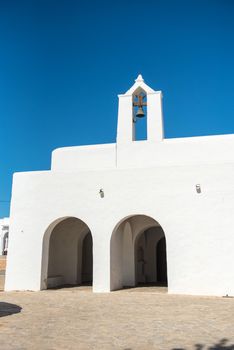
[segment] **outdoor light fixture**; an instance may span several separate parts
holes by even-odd
[[[200,184],[196,184],[196,191],[197,193],[201,193],[201,188]]]
[[[104,193],[103,189],[100,189],[99,192],[100,197],[103,198],[104,198]]]

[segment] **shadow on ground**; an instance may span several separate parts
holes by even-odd
[[[194,346],[194,350],[234,350],[234,344],[228,344],[229,342],[229,340],[225,338],[223,338],[217,343],[211,346],[207,346],[203,344],[197,344]],[[188,350],[185,348],[179,347],[178,348],[174,348],[171,350]]]
[[[80,284],[65,284],[54,287],[51,287],[46,290],[58,290],[62,289],[60,290],[67,289],[75,289],[75,288],[79,289],[92,287],[92,283],[84,283]]]
[[[4,302],[0,302],[0,317],[8,316],[13,314],[20,313],[22,308],[20,306],[13,304]]]

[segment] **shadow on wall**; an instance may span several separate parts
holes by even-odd
[[[4,302],[0,302],[0,317],[8,316],[13,314],[20,313],[22,308],[21,307],[17,305]]]
[[[234,344],[228,344],[229,342],[229,340],[225,338],[223,338],[217,343],[211,346],[206,347],[208,346],[201,344],[195,344],[194,349],[195,350],[234,350]],[[180,347],[178,348],[174,348],[171,350],[188,350],[185,348]]]

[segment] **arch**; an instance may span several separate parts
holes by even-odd
[[[161,238],[165,237],[165,248],[166,246],[166,240],[164,232],[161,226],[156,220],[149,216],[141,214],[130,215],[120,220],[113,230],[110,242],[110,290],[120,289],[124,287],[132,287],[142,283],[151,283],[155,284],[158,282],[157,277],[157,252],[156,247]]]
[[[79,285],[85,283],[92,283],[93,258],[92,239],[92,235],[88,225],[85,222],[78,218],[70,216],[65,216],[67,217],[58,218],[50,224],[46,230],[43,238],[42,251],[41,284],[41,289],[45,289],[67,285]]]

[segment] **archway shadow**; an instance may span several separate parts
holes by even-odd
[[[3,317],[18,313],[20,313],[22,309],[20,306],[13,304],[5,302],[0,302],[0,317]]]
[[[86,283],[78,284],[65,284],[54,287],[51,287],[46,290],[61,290],[66,289],[81,288],[79,289],[85,288],[87,287],[91,289],[93,284],[91,283],[93,282],[84,282]]]
[[[194,346],[194,350],[234,350],[234,344],[229,344],[228,345],[229,341],[227,338],[223,338],[217,343],[213,345],[209,346],[207,346],[203,344],[195,344]],[[182,347],[177,347],[172,349],[170,350],[187,350],[186,348]]]
[[[154,283],[154,282],[152,283],[139,283],[134,286],[125,286],[121,288],[117,289],[116,289],[112,292],[118,291],[122,291],[120,290],[127,291],[141,291],[142,288],[142,291],[147,293],[147,289],[151,294],[153,292],[166,293],[168,292],[168,288],[167,283],[162,282],[158,282]]]

